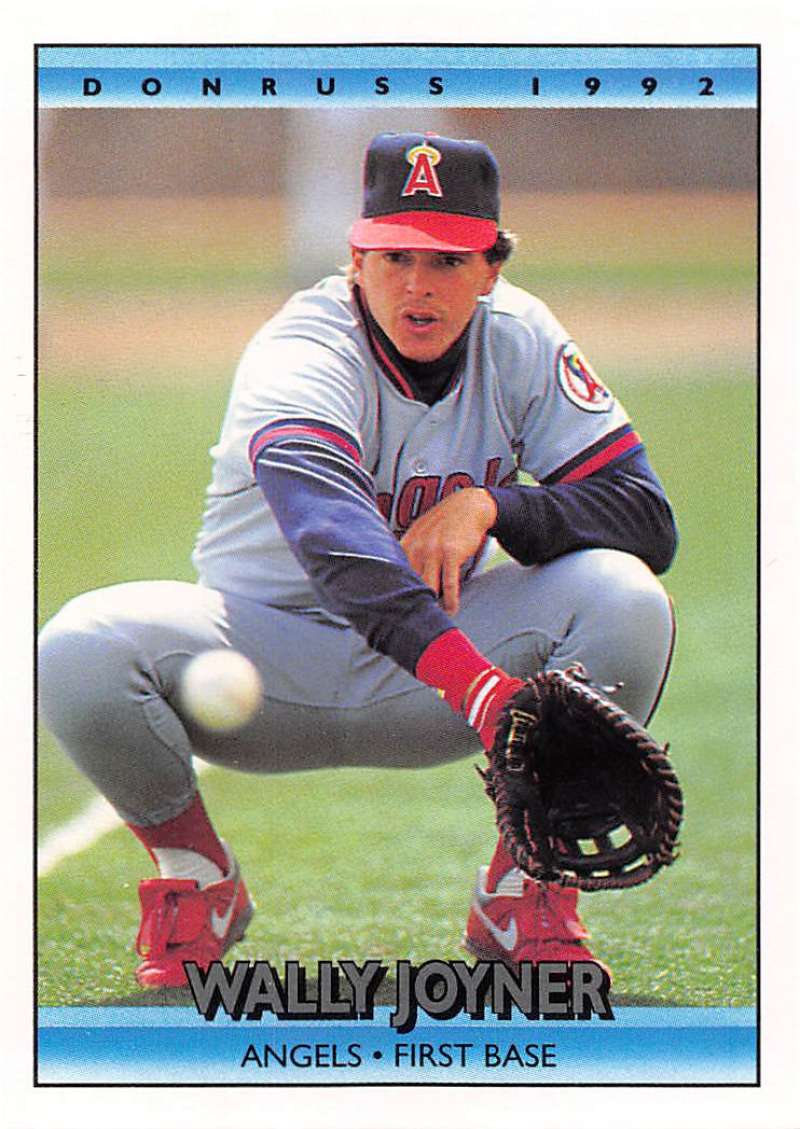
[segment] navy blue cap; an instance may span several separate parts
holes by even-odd
[[[499,174],[495,158],[487,146],[475,140],[456,140],[428,133],[385,134],[376,135],[368,147],[365,160],[362,217],[353,224],[350,233],[350,245],[361,250],[394,249],[449,251],[485,251],[496,242],[499,217]]]

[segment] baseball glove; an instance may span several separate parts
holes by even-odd
[[[660,746],[633,718],[591,685],[585,669],[577,664],[566,669],[543,672],[526,681],[509,701],[500,718],[487,769],[479,772],[496,807],[497,825],[506,848],[518,866],[533,878],[590,891],[625,888],[643,883],[676,858],[677,837],[684,809],[680,785],[667,755],[668,746]]]

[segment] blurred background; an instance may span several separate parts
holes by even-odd
[[[414,128],[481,138],[495,151],[502,171],[504,225],[519,233],[522,243],[507,275],[530,286],[549,303],[612,383],[616,365],[651,362],[665,352],[671,363],[687,359],[705,342],[706,362],[718,368],[726,354],[752,364],[756,123],[750,110],[466,110],[462,111],[158,110],[44,110],[40,132],[42,373],[78,366],[88,378],[132,365],[179,374],[219,365],[228,373],[248,336],[289,292],[332,272],[348,258],[347,231],[358,210],[363,149],[376,131]]]
[[[487,141],[499,160],[503,187],[503,223],[521,237],[505,275],[545,300],[625,404],[673,501],[682,538],[678,558],[664,581],[678,608],[678,644],[671,678],[653,727],[657,738],[670,741],[688,799],[683,859],[666,877],[621,901],[612,894],[585,900],[599,956],[611,960],[619,992],[631,1002],[752,1003],[755,983],[757,116],[753,110],[589,110],[339,111],[146,108],[42,111],[39,132],[38,469],[39,616],[42,622],[79,591],[134,578],[193,578],[190,556],[231,377],[248,338],[297,286],[311,284],[348,261],[347,228],[358,213],[362,156],[368,140],[380,130],[428,130]],[[491,818],[472,772],[461,763],[421,773],[335,771],[296,781],[208,772],[203,791],[262,901],[293,906],[289,922],[258,919],[243,957],[313,961],[336,956],[456,957],[471,876],[492,847]],[[40,930],[42,1003],[108,998],[127,985],[136,906],[121,903],[118,889],[147,872],[137,843],[112,835],[92,870],[90,853],[44,879]],[[42,730],[39,757],[39,831],[44,836],[85,807],[93,792]],[[100,952],[117,929],[119,948],[103,985],[81,951],[92,928]],[[437,828],[437,882],[430,884],[431,851],[406,825],[411,810],[415,828]],[[82,916],[87,890],[97,889],[92,918]],[[337,881],[329,882],[331,842],[337,843]],[[384,872],[387,857],[396,861],[390,890]]]

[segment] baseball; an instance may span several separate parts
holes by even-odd
[[[260,676],[253,663],[238,651],[227,649],[216,649],[204,652],[192,659],[183,672],[180,691],[184,705],[193,720],[206,729],[215,732],[230,732],[242,727],[253,718],[261,702],[263,689]]]

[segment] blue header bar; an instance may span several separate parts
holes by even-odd
[[[601,108],[637,107],[686,108],[753,107],[757,104],[757,49],[753,47],[506,47],[93,47],[40,47],[39,52],[39,98],[41,107],[136,107],[383,108],[392,106],[524,108],[574,107]]]
[[[550,69],[593,66],[612,67],[719,67],[756,68],[758,51],[755,46],[736,47],[714,46],[683,47],[647,46],[616,47],[490,46],[278,46],[178,46],[164,47],[88,46],[40,47],[39,67],[149,67],[190,68],[212,66],[250,69],[263,67],[314,68],[321,66],[350,67],[426,67],[504,68],[533,67]]]

